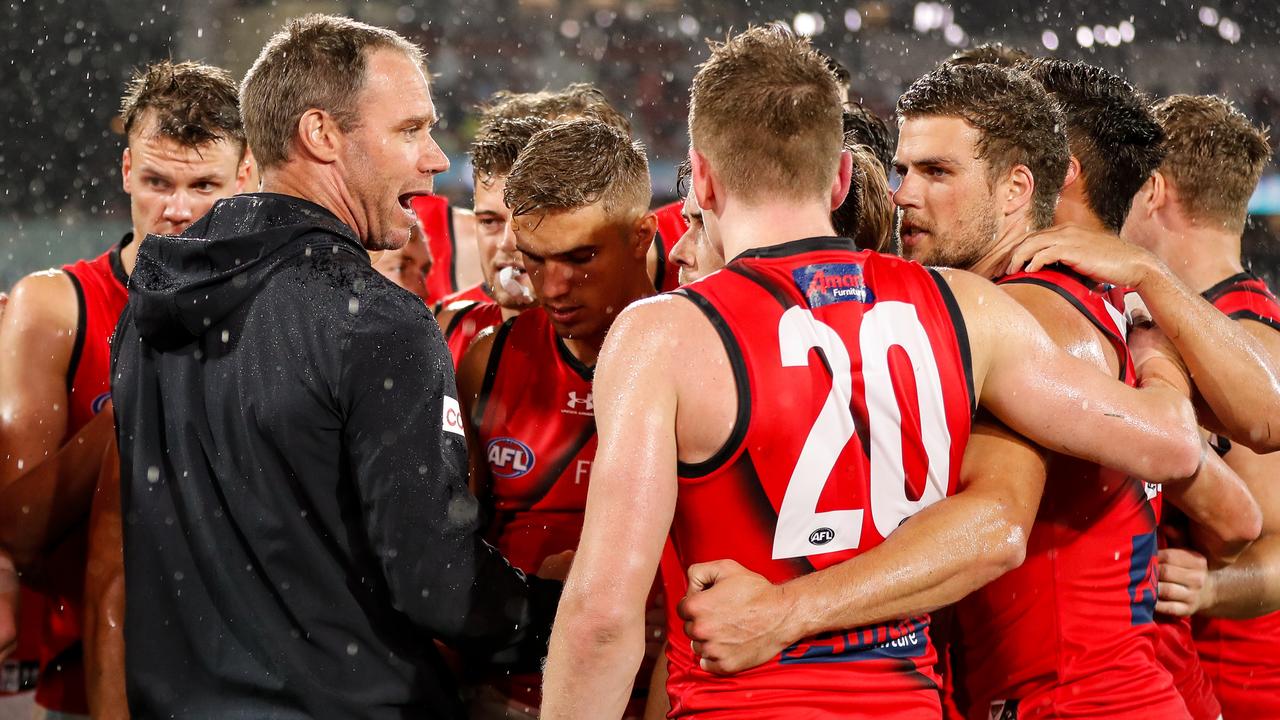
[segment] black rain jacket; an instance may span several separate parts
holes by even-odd
[[[127,603],[126,626],[128,698],[133,718],[462,718],[456,688],[432,640],[438,639],[467,653],[534,660],[544,653],[560,584],[526,577],[479,537],[477,502],[467,488],[467,449],[459,420],[452,363],[438,327],[421,300],[379,276],[352,230],[321,206],[286,195],[256,194],[222,200],[180,237],[147,236],[130,281],[130,301],[113,338],[113,396],[120,444]]]

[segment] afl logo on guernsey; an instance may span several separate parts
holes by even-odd
[[[814,530],[809,537],[810,544],[817,546],[825,545],[835,539],[835,532],[831,528],[823,527]]]
[[[108,391],[96,396],[91,403],[91,412],[95,415],[101,412],[107,403],[111,398],[111,393]]]
[[[819,264],[797,268],[792,271],[793,279],[799,289],[805,296],[809,306],[813,308],[841,302],[854,302],[869,304],[874,302],[874,295],[864,282],[862,265],[851,263],[839,263],[837,264]]]
[[[486,456],[493,475],[499,478],[507,479],[519,477],[528,473],[535,466],[535,458],[531,449],[523,443],[513,438],[505,437],[500,437],[489,441],[486,447]]]

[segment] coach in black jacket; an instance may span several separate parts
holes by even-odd
[[[141,247],[128,305],[114,340],[113,392],[121,453],[127,607],[125,631],[129,704],[134,717],[379,718],[463,716],[459,700],[433,641],[438,639],[470,654],[541,655],[560,584],[523,576],[479,538],[476,502],[467,489],[467,456],[449,354],[422,300],[390,284],[371,268],[367,250],[402,246],[413,221],[405,206],[449,164],[430,136],[434,113],[418,49],[393,33],[340,18],[312,16],[292,23],[270,40],[242,87],[246,128],[268,192],[223,200],[179,238],[149,236]]]

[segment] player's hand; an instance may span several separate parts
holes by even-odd
[[[1175,347],[1165,334],[1155,326],[1148,323],[1140,323],[1129,330],[1127,342],[1138,375],[1139,385],[1158,379],[1175,388],[1185,397],[1191,397],[1192,383],[1189,370]]]
[[[540,578],[559,581],[563,582],[569,573],[575,554],[575,550],[568,550],[549,556],[543,560],[536,574]]]
[[[1159,551],[1158,572],[1158,596],[1155,608],[1157,612],[1184,617],[1193,615],[1201,609],[1212,605],[1214,593],[1213,579],[1204,556],[1194,551],[1181,548],[1167,548]]]
[[[3,317],[3,314],[9,300],[9,297],[6,293],[0,292],[0,317]]]
[[[1033,233],[1013,250],[1007,274],[1023,271],[1034,272],[1052,264],[1061,263],[1094,280],[1137,290],[1159,266],[1159,261],[1151,253],[1112,234],[1068,224]]]
[[[791,641],[785,632],[790,614],[785,590],[730,559],[690,566],[688,570],[689,593],[678,605],[678,614],[684,621],[684,630],[691,640],[692,649],[700,658],[700,666],[707,671],[720,674],[731,674],[755,667],[778,655]]]

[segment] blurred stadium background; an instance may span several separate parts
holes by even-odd
[[[1174,0],[951,2],[904,0],[688,0],[362,0],[303,2],[288,0],[38,0],[8,0],[0,11],[0,124],[0,288],[6,288],[24,273],[100,252],[129,228],[128,202],[120,188],[119,159],[124,144],[116,114],[119,97],[132,69],[158,58],[202,59],[242,76],[265,41],[287,18],[312,11],[336,12],[397,29],[421,43],[427,50],[441,124],[436,136],[454,164],[436,187],[462,206],[470,206],[470,173],[465,153],[475,125],[475,107],[497,89],[534,90],[592,81],[632,118],[636,133],[649,147],[656,199],[674,197],[675,166],[686,150],[685,117],[689,79],[705,54],[704,40],[753,23],[783,20],[849,68],[853,76],[852,96],[888,119],[898,95],[911,81],[959,48],[996,40],[1038,54],[1085,60],[1118,72],[1152,95],[1182,92],[1225,94],[1256,122],[1280,126],[1280,1],[1234,0],[1212,4]],[[1254,269],[1275,284],[1280,273],[1280,170],[1274,157],[1253,200],[1244,250]]]

